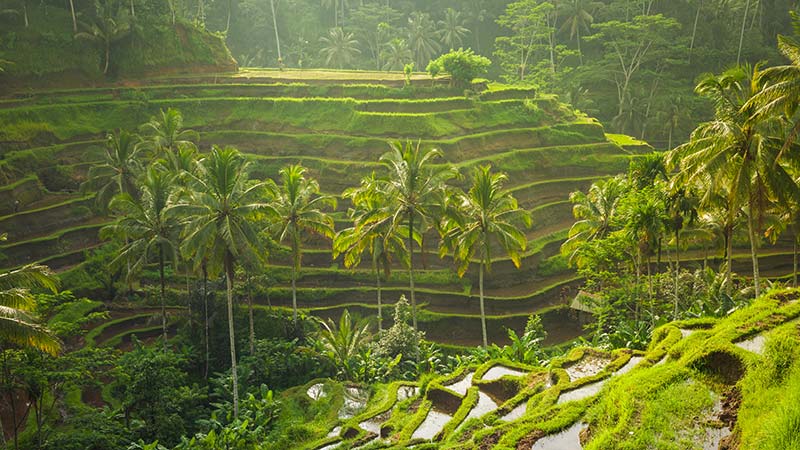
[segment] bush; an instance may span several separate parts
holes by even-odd
[[[457,87],[466,87],[470,84],[472,80],[487,73],[488,69],[491,65],[491,61],[487,58],[476,54],[470,49],[465,50],[461,48],[458,50],[454,50],[438,58],[430,63],[440,68],[451,75],[451,84]]]

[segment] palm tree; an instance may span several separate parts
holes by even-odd
[[[569,230],[568,239],[561,245],[561,253],[569,256],[569,263],[581,265],[578,260],[580,245],[583,243],[605,238],[613,229],[613,219],[617,216],[620,200],[628,188],[626,179],[622,177],[617,177],[597,182],[592,185],[587,193],[577,191],[570,194],[570,200],[573,205],[573,215],[577,220]]]
[[[774,117],[783,114],[789,120],[795,120],[782,149],[782,153],[792,146],[800,133],[800,120],[796,120],[796,113],[800,104],[800,43],[794,38],[786,36],[778,36],[778,46],[781,53],[789,60],[790,64],[768,68],[761,72],[758,82],[764,85],[762,89],[751,98],[746,108],[755,108],[755,117]],[[796,29],[800,30],[800,16],[793,14]]]
[[[94,22],[87,24],[83,24],[84,31],[75,34],[76,38],[84,39],[96,42],[101,43],[103,47],[105,56],[104,63],[103,74],[107,75],[110,63],[110,52],[112,44],[126,36],[130,31],[130,25],[125,14],[122,9],[112,10],[116,5],[110,1],[95,0],[96,17]]]
[[[674,305],[673,318],[677,320],[679,302],[678,291],[679,286],[680,264],[681,234],[687,223],[692,224],[698,217],[698,200],[694,193],[684,185],[679,185],[673,182],[666,197],[666,207],[669,218],[669,227],[674,234],[675,250],[675,267],[674,288],[675,300]]]
[[[350,66],[356,55],[362,53],[358,47],[359,43],[354,37],[353,33],[345,33],[342,28],[333,28],[329,30],[328,36],[321,37],[320,41],[325,46],[320,50],[320,54],[325,57],[326,65],[330,66],[333,63],[338,69],[342,69],[346,66]]]
[[[443,20],[438,21],[439,30],[436,32],[445,48],[454,49],[462,46],[464,37],[469,33],[469,29],[464,26],[465,22],[461,17],[461,13],[451,8],[445,9],[445,15]]]
[[[115,195],[124,193],[134,197],[138,196],[136,184],[136,179],[142,170],[142,165],[140,159],[141,148],[138,138],[134,135],[124,130],[107,136],[107,141],[104,162],[89,169],[87,182],[83,184],[82,189],[97,189],[96,202],[103,209],[107,208],[109,200]]]
[[[653,287],[651,273],[651,257],[655,250],[660,248],[662,238],[667,226],[668,218],[665,204],[660,191],[654,188],[649,188],[641,190],[633,191],[630,195],[624,198],[620,208],[620,215],[628,241],[635,245],[636,262],[637,294],[641,272],[642,263],[646,264],[648,280],[648,294],[651,305],[653,300]],[[637,318],[639,305],[637,301]]]
[[[233,287],[236,263],[243,257],[262,261],[266,253],[260,240],[254,221],[255,214],[269,209],[269,205],[261,202],[265,184],[248,182],[249,164],[237,150],[231,147],[221,149],[215,146],[207,157],[201,160],[192,178],[193,192],[191,198],[170,208],[170,213],[177,217],[186,218],[184,226],[184,238],[181,248],[184,254],[192,254],[196,267],[214,273],[223,272],[226,278],[227,307],[233,390],[234,416],[238,416],[238,382],[233,315]]]
[[[416,11],[409,14],[407,31],[409,46],[414,56],[414,60],[417,66],[423,68],[427,66],[427,62],[435,56],[440,50],[440,46],[436,39],[435,24],[428,14]]]
[[[407,263],[408,254],[401,235],[391,228],[391,216],[384,207],[388,200],[379,189],[378,181],[374,175],[363,179],[360,186],[344,192],[343,197],[351,199],[353,206],[348,213],[354,223],[353,227],[342,230],[334,237],[333,252],[334,259],[344,253],[344,265],[350,268],[359,266],[363,254],[368,250],[371,256],[372,267],[376,277],[378,315],[378,328],[382,330],[382,308],[381,271],[387,279],[391,270],[392,256],[398,256],[403,261]]]
[[[762,76],[758,65],[750,70],[740,68],[732,69],[719,76],[710,76],[701,81],[696,88],[697,92],[711,99],[715,104],[715,116],[712,121],[702,124],[693,132],[689,142],[674,150],[680,159],[680,167],[689,178],[706,177],[725,187],[731,212],[746,209],[751,247],[754,283],[756,296],[760,295],[760,286],[758,260],[759,230],[766,212],[773,200],[783,205],[799,194],[798,187],[781,162],[783,142],[775,134],[780,125],[775,118],[756,115],[755,103],[749,101],[760,89],[758,81]]]
[[[144,132],[149,149],[155,156],[164,156],[163,152],[176,152],[182,146],[194,146],[191,139],[197,137],[197,133],[192,130],[183,130],[183,117],[180,111],[169,107],[167,110],[160,110],[158,115],[151,117],[149,121],[141,126],[141,130]]]
[[[0,273],[0,343],[5,342],[24,347],[34,348],[55,355],[60,349],[60,342],[48,329],[37,323],[37,318],[30,313],[35,308],[36,300],[29,290],[34,289],[47,289],[55,292],[58,282],[47,266],[35,265],[28,265],[23,267]]]
[[[271,180],[267,182],[274,196],[272,203],[272,212],[275,217],[275,221],[271,226],[279,243],[289,241],[292,257],[292,290],[293,322],[297,324],[296,276],[300,267],[302,254],[301,241],[304,233],[311,233],[320,235],[330,238],[334,238],[334,220],[321,210],[326,207],[336,208],[336,200],[332,197],[320,194],[319,186],[316,180],[305,176],[306,169],[299,165],[291,165],[280,170],[282,184],[279,189]]]
[[[493,242],[498,244],[510,257],[515,266],[519,269],[521,262],[520,257],[527,244],[527,237],[516,225],[521,222],[530,227],[531,221],[529,213],[519,208],[516,200],[510,192],[502,189],[507,177],[500,173],[492,173],[490,165],[475,168],[473,183],[468,193],[459,195],[456,201],[457,213],[450,216],[452,226],[443,239],[442,254],[452,251],[459,266],[458,270],[459,276],[463,276],[473,258],[477,259],[479,266],[479,293],[483,346],[488,347],[484,301],[484,271],[491,272]]]
[[[270,0],[270,4],[272,16],[273,25],[276,41],[276,46],[279,66],[280,68],[283,61],[280,42],[280,38],[278,30],[277,17],[275,4],[275,0]]]
[[[382,53],[382,58],[385,62],[382,69],[388,71],[397,70],[402,70],[404,66],[413,60],[413,55],[405,40],[399,38],[395,38],[387,43]]]
[[[432,214],[436,207],[440,205],[446,182],[457,175],[457,171],[451,167],[433,167],[433,161],[443,155],[436,149],[423,150],[420,143],[414,144],[409,141],[404,145],[398,141],[390,144],[391,150],[380,157],[380,161],[387,170],[386,178],[379,181],[379,188],[387,200],[385,208],[391,215],[390,233],[394,233],[404,226],[409,255],[408,264],[413,326],[417,332],[416,300],[414,287],[413,264],[414,241],[419,242],[424,231],[422,224],[432,219]]]
[[[178,229],[177,217],[166,214],[176,185],[174,175],[157,166],[153,166],[145,173],[141,185],[141,197],[137,199],[126,193],[120,194],[112,200],[110,208],[121,216],[115,224],[104,227],[102,234],[107,235],[125,236],[127,241],[114,261],[134,261],[127,274],[129,278],[142,269],[155,258],[158,263],[159,270],[163,347],[165,352],[167,347],[166,295],[165,290],[165,262],[176,260],[176,236]]]
[[[565,21],[560,30],[561,32],[568,31],[570,39],[576,39],[579,59],[580,64],[583,64],[581,45],[582,31],[589,32],[594,19],[590,12],[590,0],[569,0],[565,9]]]

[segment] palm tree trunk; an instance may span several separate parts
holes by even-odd
[[[692,55],[695,42],[696,38],[697,29],[703,1],[700,0],[698,6],[694,22],[692,34],[690,43],[689,54],[688,62],[691,63]]]
[[[27,8],[27,0],[23,0],[23,12],[24,24],[25,28],[29,28],[29,22]]]
[[[635,303],[634,320],[638,322],[639,318],[639,306],[641,302],[640,296],[641,286],[641,252],[637,245],[637,254],[635,263],[636,267],[636,290]]]
[[[282,64],[282,56],[281,51],[280,40],[278,30],[276,15],[276,11],[274,3],[274,0],[270,0],[270,4],[272,13],[273,24],[275,33],[276,43],[278,58],[279,66],[283,65]]]
[[[165,284],[164,265],[164,261],[163,248],[159,246],[159,265],[160,287],[160,295],[162,320],[163,349],[165,353],[167,350],[167,334],[166,317],[165,294]]]
[[[248,301],[249,317],[249,350],[251,356],[255,354],[255,342],[254,319],[254,314],[253,301],[250,282],[250,276],[248,273],[246,282],[247,284]]]
[[[729,226],[726,230],[726,267],[726,281],[728,294],[732,296],[732,250],[733,228]]]
[[[413,271],[414,271],[413,256],[413,213],[409,213],[408,243],[409,247],[409,274],[410,292],[412,308],[412,318],[413,328],[416,333],[418,331],[417,318],[417,313],[415,293]]]
[[[743,18],[738,49],[737,60],[737,65],[740,65],[743,42],[747,19],[748,11],[749,13],[750,0],[747,0]]]
[[[797,280],[798,258],[798,252],[797,237],[795,234],[795,238],[793,242],[793,278],[792,287],[795,288],[797,287]]]
[[[227,306],[230,350],[233,399],[234,418],[238,417],[239,402],[238,393],[238,380],[235,342],[233,310],[233,295],[232,297],[234,272],[233,261],[233,256],[228,252],[225,258],[225,262],[227,301]]]
[[[484,299],[484,285],[483,281],[484,275],[484,262],[482,261],[479,268],[479,290],[480,310],[481,316],[482,338],[483,346],[484,348],[488,347],[487,331],[486,324],[485,312]]]
[[[190,280],[188,261],[186,267],[185,277],[187,292],[187,304],[189,315],[189,322],[190,332],[193,332],[193,326],[194,322],[193,317],[192,296]]]
[[[69,0],[70,9],[73,26],[73,33],[77,33],[77,24],[75,11],[74,4],[74,0]]]
[[[759,274],[758,251],[758,243],[756,233],[754,220],[752,217],[752,210],[748,216],[748,224],[751,247],[751,253],[753,269],[753,273],[755,293],[757,299],[760,295],[760,278]]]
[[[105,61],[103,73],[105,75],[107,74],[109,66],[110,54],[110,41],[106,40],[105,51]]]
[[[204,261],[202,265],[203,279],[203,292],[204,314],[204,333],[205,353],[205,357],[204,378],[208,380],[208,373],[210,353],[209,332],[209,320],[208,307],[207,284],[208,279],[207,266]]]
[[[232,13],[232,0],[228,0],[227,5],[227,18],[226,23],[225,34],[227,35],[228,32],[230,28],[231,17]]]
[[[678,228],[675,233],[676,243],[675,247],[676,257],[675,255],[676,263],[675,267],[674,290],[674,306],[673,319],[677,319],[678,314],[679,300],[679,292],[680,260],[680,229]]]
[[[581,47],[581,37],[580,28],[578,25],[577,30],[577,45],[579,60],[579,66],[583,66],[583,59]]]
[[[377,294],[378,316],[378,326],[379,332],[382,331],[382,311],[381,284],[380,269],[373,256],[373,265],[376,275]]]
[[[293,250],[291,277],[292,300],[293,310],[293,322],[296,328],[298,317],[297,308],[296,285],[296,277],[297,263],[296,250]]]

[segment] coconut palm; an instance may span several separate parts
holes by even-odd
[[[595,19],[590,12],[591,4],[591,0],[569,0],[565,2],[564,21],[560,31],[569,33],[569,39],[576,39],[579,59],[581,65],[583,64],[581,46],[582,32],[589,33],[591,26]]]
[[[104,59],[103,74],[107,75],[110,63],[111,51],[111,45],[129,34],[131,28],[127,16],[127,12],[123,9],[118,7],[114,2],[108,1],[95,0],[96,17],[94,22],[87,24],[82,24],[84,31],[75,34],[76,38],[83,39],[96,42],[101,44],[105,55]]]
[[[484,271],[491,273],[493,243],[497,245],[508,254],[517,269],[521,263],[521,253],[525,250],[527,243],[526,235],[517,227],[521,222],[530,227],[531,221],[529,213],[519,208],[516,200],[510,192],[502,188],[507,178],[505,174],[491,172],[491,166],[482,166],[475,169],[473,183],[468,193],[459,195],[456,200],[457,214],[450,214],[451,227],[442,240],[442,256],[451,250],[457,263],[459,276],[463,276],[472,260],[476,258],[479,266],[479,293],[483,346],[488,347],[484,301]]]
[[[141,126],[141,130],[145,136],[145,142],[154,156],[169,158],[163,155],[164,152],[176,152],[181,146],[194,146],[192,139],[196,139],[197,133],[192,130],[187,130],[183,129],[183,117],[180,111],[169,107],[167,110],[160,110],[158,115],[151,117],[149,121]]]
[[[397,70],[402,70],[404,66],[413,60],[413,55],[405,40],[398,38],[394,38],[386,44],[382,52],[382,58],[385,62],[382,69],[388,71]]]
[[[591,185],[588,193],[577,191],[570,194],[570,200],[573,204],[573,215],[577,220],[569,230],[568,239],[561,245],[561,253],[569,256],[569,263],[580,265],[579,254],[580,243],[606,238],[613,229],[613,219],[617,216],[620,200],[628,188],[626,178],[616,177],[606,180],[597,182]]]
[[[800,131],[800,120],[796,120],[796,113],[800,104],[800,43],[795,38],[787,36],[778,36],[778,47],[780,51],[790,62],[789,64],[765,69],[760,75],[758,82],[764,84],[763,88],[750,99],[749,103],[746,107],[755,109],[754,116],[759,117],[772,117],[784,114],[788,120],[794,120],[794,124],[791,129],[782,149],[782,153],[794,144]],[[796,29],[800,31],[800,15],[792,13]]]
[[[648,277],[648,294],[651,304],[653,300],[653,289],[651,273],[651,258],[653,254],[660,246],[662,237],[667,228],[668,218],[665,203],[660,190],[655,188],[634,191],[624,198],[620,206],[620,221],[624,224],[623,232],[629,242],[635,246],[634,251],[636,258],[634,262],[636,268],[637,290],[641,276],[641,268],[644,263]],[[637,318],[639,304],[637,301]]]
[[[413,260],[414,242],[419,242],[424,230],[423,224],[432,222],[434,209],[440,205],[446,182],[457,175],[457,171],[451,167],[433,166],[433,162],[442,155],[438,149],[422,149],[421,143],[415,144],[409,141],[404,145],[400,142],[390,143],[390,151],[381,156],[380,161],[387,171],[385,177],[379,181],[379,188],[387,200],[385,208],[391,215],[390,233],[394,233],[403,228],[407,242],[410,295],[411,299],[413,328],[417,331],[417,314],[413,272],[414,268]]]
[[[356,267],[360,264],[363,254],[368,251],[371,256],[372,267],[376,278],[378,315],[378,328],[382,330],[382,308],[381,271],[387,279],[391,270],[392,256],[400,258],[403,262],[407,263],[408,254],[401,235],[391,227],[391,221],[392,215],[383,207],[388,203],[384,193],[379,190],[378,181],[374,175],[363,179],[359,187],[346,190],[342,196],[351,199],[353,206],[347,213],[353,221],[354,225],[339,232],[334,239],[333,248],[334,259],[340,254],[344,254],[344,263],[346,267]]]
[[[414,60],[417,67],[426,67],[428,61],[434,57],[440,50],[440,46],[436,39],[436,35],[435,24],[428,14],[416,11],[409,14],[407,31],[408,37],[408,44],[414,56]]]
[[[327,207],[336,208],[336,202],[333,197],[321,195],[318,183],[312,178],[306,177],[306,169],[299,165],[291,165],[280,170],[280,174],[282,183],[280,187],[270,180],[268,184],[274,196],[272,207],[275,220],[271,227],[276,240],[281,243],[289,241],[292,257],[292,290],[293,322],[297,325],[297,311],[296,282],[297,272],[300,268],[302,253],[301,243],[304,234],[315,234],[330,238],[334,238],[334,220],[322,210]]]
[[[454,49],[461,47],[463,44],[463,40],[469,33],[469,29],[465,27],[465,20],[462,19],[460,12],[452,8],[446,8],[443,20],[438,21],[438,29],[437,34],[445,48]]]
[[[55,355],[60,349],[60,342],[47,328],[37,323],[37,319],[31,312],[35,307],[36,300],[29,290],[34,289],[44,289],[55,291],[58,283],[56,278],[46,266],[36,265],[29,265],[0,273],[0,343],[8,343],[24,347],[35,348]]]
[[[697,92],[711,99],[715,105],[715,116],[712,121],[702,124],[693,132],[689,142],[677,148],[675,152],[680,159],[680,168],[689,178],[706,177],[716,184],[725,186],[730,211],[744,209],[747,215],[753,267],[753,277],[756,296],[760,295],[760,282],[758,262],[759,228],[763,221],[763,217],[773,201],[784,204],[799,195],[798,187],[781,162],[781,157],[786,158],[791,155],[781,153],[783,142],[776,134],[781,124],[774,118],[756,115],[755,103],[749,101],[760,88],[758,81],[761,77],[759,65],[750,69],[738,68],[727,71],[719,76],[710,76],[701,81],[696,88]]]
[[[109,208],[120,216],[118,221],[103,228],[100,235],[125,236],[127,240],[113,264],[119,261],[131,261],[132,263],[127,274],[129,278],[140,271],[153,260],[157,261],[159,270],[163,347],[166,352],[167,344],[167,332],[165,278],[165,263],[176,261],[178,224],[177,218],[167,213],[171,198],[176,187],[175,176],[158,166],[152,166],[143,176],[140,199],[126,193],[120,194],[113,199]]]
[[[136,180],[142,170],[141,158],[141,146],[138,137],[124,130],[107,136],[106,148],[103,162],[90,168],[87,182],[82,185],[81,189],[96,189],[97,193],[95,198],[97,203],[104,210],[113,196],[119,194],[124,193],[134,197],[138,196],[136,184]]]
[[[269,210],[269,206],[261,201],[265,185],[261,183],[251,183],[248,179],[249,164],[237,150],[231,147],[221,148],[214,146],[209,155],[199,161],[196,174],[192,176],[193,192],[191,198],[171,207],[170,214],[185,219],[181,249],[184,254],[193,256],[195,267],[214,274],[222,270],[226,279],[228,325],[233,388],[234,415],[238,417],[238,383],[233,314],[233,287],[236,264],[244,257],[262,261],[267,252],[259,238],[254,218],[260,212]]]
[[[359,43],[354,37],[354,33],[347,33],[341,28],[333,28],[329,30],[328,36],[321,37],[320,42],[324,45],[319,54],[325,57],[326,65],[335,65],[337,69],[342,69],[346,66],[350,66],[356,56],[362,52],[358,49]]]

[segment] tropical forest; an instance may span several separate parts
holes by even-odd
[[[436,450],[800,450],[800,0],[0,0],[0,450]]]

